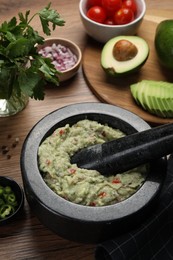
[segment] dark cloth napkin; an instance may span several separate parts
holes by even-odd
[[[168,160],[168,170],[166,179],[161,192],[158,205],[155,212],[138,228],[128,233],[111,240],[103,242],[97,246],[95,254],[95,259],[98,260],[173,260],[173,153]]]

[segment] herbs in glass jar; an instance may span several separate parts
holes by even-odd
[[[5,21],[0,25],[0,99],[9,99],[11,96],[14,90],[19,94],[23,93],[34,99],[43,100],[44,98],[44,87],[48,81],[56,85],[59,85],[58,73],[51,61],[51,60],[40,55],[37,50],[37,45],[44,44],[44,38],[30,25],[32,20],[38,15],[42,28],[43,32],[47,36],[51,35],[51,30],[55,30],[56,26],[62,26],[66,23],[55,9],[51,9],[51,2],[46,7],[41,10],[30,17],[30,11],[26,11],[26,14],[18,13],[18,19],[14,16],[9,22]]]

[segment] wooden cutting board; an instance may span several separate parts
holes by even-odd
[[[160,21],[170,17],[173,15],[168,11],[156,11],[157,16],[150,15],[146,15],[140,28],[137,35],[143,38],[148,42],[150,48],[150,52],[149,57],[147,61],[140,71],[132,75],[121,78],[116,78],[108,77],[103,70],[100,65],[100,61],[101,51],[103,47],[103,44],[98,43],[90,38],[88,38],[88,42],[84,51],[83,56],[83,70],[90,87],[93,92],[101,101],[121,107],[126,109],[136,114],[152,125],[156,125],[168,123],[173,122],[173,118],[171,119],[166,119],[158,117],[149,113],[136,104],[131,94],[129,86],[134,83],[138,82],[144,79],[151,80],[161,80],[171,82],[173,82],[173,71],[171,72],[160,66],[160,64],[158,61],[154,46],[154,42],[155,32],[157,25]]]

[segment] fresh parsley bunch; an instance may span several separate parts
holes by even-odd
[[[26,14],[20,13],[18,14],[19,20],[18,22],[15,16],[8,22],[6,21],[1,24],[0,29],[0,99],[9,99],[11,95],[14,87],[19,94],[23,92],[32,98],[42,100],[44,99],[44,87],[48,81],[54,84],[59,85],[59,80],[57,76],[57,71],[52,63],[50,59],[42,57],[37,51],[37,44],[44,44],[44,38],[38,34],[38,32],[34,30],[30,24],[35,16],[39,16],[43,31],[44,34],[49,35],[51,34],[51,29],[55,30],[56,26],[63,26],[65,22],[56,11],[51,9],[51,2],[48,5],[30,18],[29,19],[30,11],[26,11]]]

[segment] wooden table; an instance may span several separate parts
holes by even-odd
[[[31,99],[25,109],[17,115],[6,118],[0,118],[0,148],[4,145],[9,147],[10,160],[6,155],[0,153],[0,175],[5,176],[9,176],[15,179],[19,184],[23,185],[20,170],[20,153],[23,142],[27,134],[37,121],[50,112],[65,105],[82,102],[100,102],[92,93],[86,82],[81,68],[76,77],[56,88],[47,87],[45,101],[36,101]],[[94,255],[95,245],[85,245],[66,240],[53,233],[41,224],[38,219],[34,216],[25,199],[24,215],[18,220],[6,226],[0,227],[0,259],[6,260],[21,259],[47,259],[70,260],[75,260],[79,259],[86,260],[90,260],[94,259]],[[52,0],[52,7],[56,9],[66,21],[65,27],[59,28],[51,35],[68,38],[75,41],[83,51],[88,38],[80,21],[78,8],[79,0]],[[45,0],[31,0],[27,1],[21,0],[0,0],[0,23],[11,18],[11,17],[16,16],[19,11],[31,10],[31,14],[40,9],[49,3]],[[164,17],[158,18],[158,10],[168,9],[173,11],[173,4],[172,0],[161,1],[147,0],[147,18],[158,21],[166,18]],[[38,31],[42,31],[38,23],[34,21],[33,25]],[[15,142],[16,138],[20,140],[17,146],[12,148],[13,143]]]

